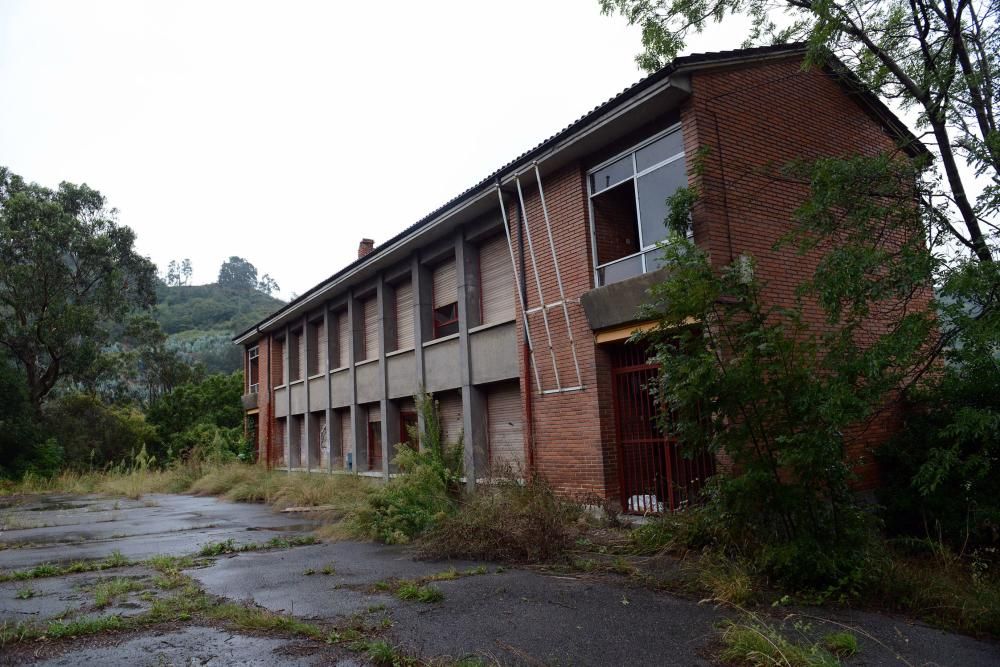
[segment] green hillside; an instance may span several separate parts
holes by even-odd
[[[254,289],[221,286],[216,283],[196,286],[171,286],[161,283],[157,289],[156,317],[164,331],[169,335],[168,346],[179,351],[182,357],[190,363],[203,363],[209,372],[231,372],[242,366],[241,350],[230,342],[232,337],[282,306],[285,302]]]

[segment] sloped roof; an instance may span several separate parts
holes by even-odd
[[[679,57],[663,68],[638,81],[549,137],[495,170],[476,183],[378,246],[370,253],[349,264],[233,338],[235,343],[251,334],[263,324],[295,308],[315,293],[355,269],[378,259],[380,251],[409,236],[439,217],[448,210],[481,193],[485,187],[493,187],[501,177],[518,170],[552,147],[581,131],[592,122],[617,106],[625,103],[652,86],[681,71],[689,71],[711,66],[746,63],[761,59],[806,53],[806,44],[787,44],[701,53]],[[849,92],[857,94],[879,121],[886,125],[914,154],[926,152],[926,148],[876,95],[869,91],[857,77],[837,59],[832,57],[830,69],[844,81]]]

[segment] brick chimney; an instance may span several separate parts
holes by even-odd
[[[358,249],[358,259],[362,258],[366,256],[372,252],[374,248],[374,242],[372,239],[364,238],[360,242]]]

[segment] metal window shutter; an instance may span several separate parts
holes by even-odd
[[[317,326],[317,348],[316,352],[317,366],[317,373],[321,373],[326,372],[327,368],[328,338],[325,322],[320,321]]]
[[[306,418],[304,414],[296,417],[298,424],[298,446],[299,456],[298,467],[304,468],[307,467],[308,459],[308,450],[309,444],[306,438]]]
[[[367,407],[367,422],[381,422],[381,412],[379,404],[372,404]]]
[[[363,303],[364,318],[365,354],[363,359],[375,359],[378,355],[378,328],[379,324],[378,317],[378,303],[376,298],[370,298]]]
[[[338,338],[339,356],[337,363],[337,367],[345,367],[349,364],[350,340],[350,326],[347,317],[347,312],[343,311],[337,315],[336,322]]]
[[[487,433],[491,465],[497,468],[508,466],[515,472],[524,472],[524,440],[520,390],[517,384],[512,383],[498,386],[489,392],[487,398]]]
[[[435,309],[453,303],[457,302],[457,278],[455,262],[453,259],[440,265],[434,269],[433,276],[433,304]]]
[[[407,349],[414,347],[414,317],[412,287],[410,281],[396,286],[396,322],[397,334],[396,349]]]
[[[513,268],[507,243],[505,236],[497,236],[480,246],[480,260],[482,311],[484,324],[513,320],[515,316],[515,301],[516,289]]]
[[[457,392],[448,392],[435,396],[437,403],[440,424],[444,444],[449,445],[457,444],[459,438],[462,434],[463,427],[461,394]]]

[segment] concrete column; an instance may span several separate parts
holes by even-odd
[[[305,467],[307,471],[311,471],[313,463],[312,458],[312,436],[313,426],[311,417],[310,402],[309,361],[311,350],[309,339],[309,323],[307,317],[303,315],[301,342],[304,354],[300,354],[300,360],[304,355],[304,362],[301,369],[304,383],[305,411],[303,416],[304,424],[304,434],[306,458]],[[300,443],[300,468],[302,464],[301,458],[302,443]]]
[[[469,329],[481,323],[480,309],[479,254],[476,247],[464,240],[464,232],[456,238],[455,255],[458,289],[459,353],[462,400],[463,407],[464,463],[467,489],[474,489],[477,476],[484,474],[487,468],[486,421],[486,404],[484,392],[472,383],[472,363],[469,335]]]
[[[349,290],[347,302],[347,321],[349,328],[349,346],[347,360],[349,371],[349,382],[351,389],[350,414],[352,430],[350,452],[351,465],[349,469],[355,472],[361,471],[358,460],[358,456],[361,449],[359,445],[363,440],[361,427],[365,418],[357,403],[357,394],[355,364],[357,358],[358,340],[357,323],[359,319],[359,310],[355,302],[353,290]],[[361,336],[365,335],[361,330]]]
[[[333,472],[333,455],[332,446],[334,429],[332,403],[332,377],[330,372],[332,368],[332,353],[334,348],[330,341],[335,337],[331,334],[330,324],[331,320],[330,315],[329,304],[324,304],[323,324],[327,342],[326,349],[326,361],[321,366],[321,370],[325,375],[326,394],[325,415],[327,446],[328,453],[327,472]],[[321,439],[320,445],[321,449],[323,444]]]
[[[379,321],[378,332],[378,358],[379,370],[378,375],[380,404],[381,438],[380,446],[382,454],[382,473],[388,481],[390,458],[390,441],[389,424],[390,402],[387,395],[386,354],[391,332],[391,340],[395,340],[394,291],[390,286],[385,284],[384,275],[380,273],[377,280],[376,289],[377,309]]]
[[[411,261],[411,286],[413,298],[414,318],[414,353],[417,384],[419,390],[423,390],[425,386],[424,352],[423,343],[431,338],[432,330],[433,284],[431,271],[421,264],[418,252],[414,252]],[[425,427],[423,415],[418,406],[418,431],[423,434]]]
[[[291,406],[291,393],[290,360],[291,351],[290,340],[290,329],[286,324],[285,333],[283,363],[283,370],[286,392],[286,405],[287,409],[286,414],[284,446],[284,453],[286,461],[286,468],[291,472],[291,425],[292,421]]]

